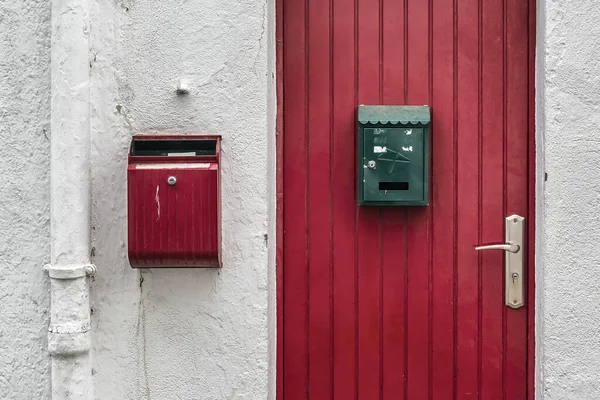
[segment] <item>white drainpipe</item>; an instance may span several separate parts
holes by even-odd
[[[89,67],[90,5],[89,0],[52,0],[51,69],[51,263],[45,267],[51,279],[51,307],[48,346],[52,361],[52,399],[91,399],[93,395],[90,356],[91,338],[88,276],[94,273],[96,268],[90,262],[90,164],[89,160],[90,140],[90,98],[89,93],[90,71]]]

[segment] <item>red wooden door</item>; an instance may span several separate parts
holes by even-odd
[[[278,94],[278,399],[436,399],[533,399],[533,332],[534,92],[535,0],[277,0]],[[432,107],[430,201],[429,207],[357,207],[355,180],[356,144],[356,110],[358,104],[427,104]],[[475,244],[504,241],[504,219],[513,213],[527,218],[526,307],[514,310],[504,306],[504,265],[502,252],[475,252]]]

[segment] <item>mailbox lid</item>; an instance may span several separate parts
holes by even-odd
[[[129,252],[131,266],[138,267],[220,267],[220,221],[218,164],[214,163],[175,163],[173,164],[135,164],[130,166],[128,171]],[[175,178],[175,184],[169,184],[169,178]]]
[[[132,139],[129,151],[129,163],[166,163],[189,162],[214,162],[219,163],[220,157],[220,148],[221,136],[217,135],[167,134],[169,135],[143,134],[135,134]]]

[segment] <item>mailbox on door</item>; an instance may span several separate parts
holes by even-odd
[[[430,108],[426,106],[367,106],[361,105],[358,109],[358,201],[360,205],[387,206],[428,206],[429,141]]]
[[[221,267],[220,143],[221,136],[182,135],[156,135],[140,134],[133,137],[128,158],[128,250],[130,265],[134,268],[169,267]]]

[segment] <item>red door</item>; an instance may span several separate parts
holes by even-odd
[[[533,399],[534,343],[533,223],[534,219],[534,94],[535,0],[277,0],[277,23],[279,102],[278,137],[278,399],[413,399]],[[429,207],[358,207],[356,203],[356,110],[358,104],[427,104],[432,106],[430,200]],[[503,241],[505,217],[514,214],[526,217],[526,306],[515,310],[504,305],[504,256],[502,251],[476,252],[475,244]]]

